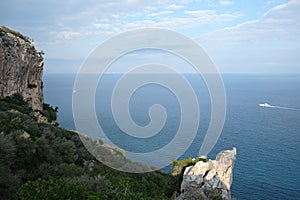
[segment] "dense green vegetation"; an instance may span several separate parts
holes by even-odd
[[[46,199],[87,199],[108,199],[112,200],[129,199],[170,199],[180,184],[178,177],[159,172],[155,172],[140,174],[132,174],[119,171],[110,168],[93,158],[83,145],[77,133],[72,131],[66,130],[50,122],[56,119],[56,113],[57,109],[53,109],[50,105],[44,105],[44,111],[40,112],[40,115],[47,118],[48,122],[42,122],[37,120],[36,112],[29,108],[19,95],[0,100],[0,195],[1,199]],[[103,161],[108,162],[112,162],[119,161],[121,167],[144,167],[136,163],[132,163],[124,157],[124,153],[119,149],[107,146],[100,141],[90,141],[90,143],[97,146],[97,151],[104,155]],[[104,159],[109,156],[109,160]]]
[[[43,107],[43,111],[40,111],[42,115],[46,117],[49,122],[54,121],[58,120],[57,119],[57,115],[56,114],[58,110],[58,107],[53,108],[50,104],[45,104],[44,102]]]
[[[72,183],[68,182],[63,179],[54,179],[50,177],[49,179],[39,179],[35,181],[29,181],[22,185],[17,194],[17,199],[29,199],[34,200],[51,199],[62,200],[69,199],[76,200],[93,199],[97,199],[101,197],[96,194],[90,191],[87,186],[76,183]]]

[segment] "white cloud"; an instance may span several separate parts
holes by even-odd
[[[154,14],[150,14],[151,17],[160,16],[158,20],[150,19],[138,20],[130,22],[126,21],[123,21],[121,25],[121,30],[129,30],[139,28],[145,28],[152,27],[172,29],[180,29],[193,28],[208,24],[221,23],[221,22],[233,20],[237,18],[243,16],[240,14],[228,14],[224,13],[222,14],[218,14],[214,11],[208,10],[210,11],[203,11],[205,12],[197,11],[193,11],[187,12],[188,16],[183,17],[179,17],[169,16],[164,17],[155,13]]]
[[[234,4],[234,2],[229,0],[220,0],[219,3],[224,6],[228,6]]]
[[[211,24],[234,20],[242,16],[240,13],[219,13],[214,10],[200,10],[186,11],[182,10],[175,14],[175,10],[186,8],[191,1],[198,1],[196,0],[188,0],[182,4],[182,1],[172,1],[172,5],[169,1],[138,1],[138,0],[129,2],[126,0],[121,0],[110,2],[99,3],[93,0],[90,0],[89,6],[82,8],[78,14],[74,15],[66,15],[62,20],[63,30],[68,29],[73,30],[72,26],[76,25],[76,31],[81,31],[83,36],[88,32],[98,31],[101,30],[115,33],[120,30],[124,31],[139,28],[155,27],[173,29],[178,29],[193,28],[201,26],[205,24]],[[71,35],[67,38],[75,37],[78,35]]]
[[[51,45],[60,43],[64,43],[76,38],[82,37],[93,36],[110,36],[116,32],[116,30],[107,30],[108,28],[104,29],[106,30],[100,30],[94,31],[96,30],[90,31],[68,31],[61,31],[51,32],[50,35],[54,35],[55,39],[54,42],[45,42],[42,44],[47,45]],[[97,28],[101,29],[99,28],[102,26],[99,24],[94,25],[97,26],[101,26]],[[104,25],[103,27],[105,27]]]
[[[172,4],[168,6],[167,9],[174,10],[176,10],[181,9],[186,7],[182,5],[181,5]]]
[[[300,39],[300,1],[294,0],[285,4],[279,5],[273,8],[264,14],[260,19],[252,21],[245,22],[236,26],[219,30],[214,32],[203,35],[199,37],[200,40],[207,41],[209,40],[217,42],[239,42],[244,41],[267,40],[289,40]]]
[[[68,40],[72,39],[72,38],[80,35],[81,34],[80,32],[70,31],[61,31],[63,32],[58,32],[56,35],[56,37],[57,41]]]
[[[160,17],[164,15],[172,14],[173,12],[174,11],[166,10],[164,11],[158,12],[154,12],[147,15],[150,17]]]
[[[232,14],[228,13],[224,13],[218,14],[217,11],[213,10],[195,10],[191,11],[185,11],[185,13],[196,17],[199,23],[208,24],[214,23],[218,23],[226,21],[234,20],[235,19],[243,16],[243,14],[239,13]]]
[[[129,17],[139,16],[132,20],[128,20],[129,24],[135,21],[141,21],[145,20],[145,16],[154,17],[160,17],[163,15],[172,14],[175,10],[179,10],[179,12],[185,8],[188,9],[189,3],[194,2],[200,3],[204,0],[158,0],[152,1],[130,0],[119,0],[111,1],[105,0],[100,2],[95,0],[88,0],[88,2],[83,5],[77,0],[71,0],[70,4],[77,4],[82,6],[77,13],[74,16],[74,13],[67,13],[66,16],[62,17],[62,20],[66,26],[70,25],[71,27],[74,23],[78,24],[91,23],[89,22],[95,23],[99,21],[105,22],[109,20],[111,24],[116,22],[111,20],[123,20]],[[201,17],[205,18],[209,17],[209,22],[204,24],[208,24],[213,21],[226,21],[240,17],[240,15],[232,14],[224,14],[212,13],[204,12]],[[183,18],[187,18],[187,16],[180,16],[178,14],[172,17]],[[193,18],[199,18],[199,16],[193,16]],[[209,16],[207,15],[213,14],[213,16]],[[207,16],[203,16],[205,13]],[[224,20],[220,19],[224,17]]]
[[[195,39],[206,49],[206,50],[214,60],[214,63],[220,68],[222,72],[228,72],[232,73],[236,72],[245,73],[249,72],[256,73],[262,72],[265,73],[299,73],[299,67],[300,59],[299,55],[300,47],[300,12],[300,1],[294,0],[281,5],[274,7],[264,14],[260,19],[246,22],[238,25],[202,35]]]
[[[94,26],[92,27],[95,27],[97,29],[108,29],[112,28],[112,25],[107,23],[96,23],[92,25]]]

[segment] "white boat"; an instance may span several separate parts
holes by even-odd
[[[272,106],[266,103],[259,104],[260,107],[269,107]]]

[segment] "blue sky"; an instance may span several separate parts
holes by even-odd
[[[24,0],[2,0],[0,4],[0,24],[16,30],[34,39],[35,47],[45,52],[45,73],[57,73],[76,72],[84,60],[95,47],[105,40],[122,32],[139,28],[154,27],[171,29],[192,38],[204,48],[221,72],[228,73],[300,73],[300,11],[300,0],[271,0],[267,1],[257,0],[241,0],[237,1],[225,0],[155,0],[151,1],[141,0],[89,0],[85,1],[77,0],[60,1],[56,0],[48,1]]]

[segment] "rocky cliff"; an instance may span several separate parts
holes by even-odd
[[[35,48],[33,44],[28,37],[24,36],[17,32],[2,26],[0,29],[0,98],[19,93],[32,109],[37,110],[43,110],[43,102],[42,77],[44,60],[42,54],[42,52],[38,52]]]
[[[211,199],[231,199],[230,191],[230,187],[232,182],[232,173],[234,165],[236,158],[236,148],[233,148],[233,150],[226,150],[221,152],[217,155],[215,160],[209,160],[206,162],[201,161],[197,162],[194,166],[187,167],[184,172],[183,176],[183,180],[181,184],[180,196],[175,199],[180,200],[188,199],[186,200],[195,199],[204,199],[202,200]]]

